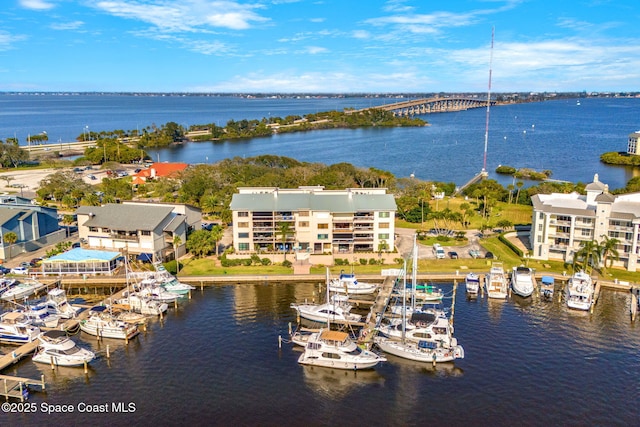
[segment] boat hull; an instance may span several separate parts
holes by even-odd
[[[455,360],[464,358],[464,350],[461,345],[457,345],[450,348],[421,348],[413,343],[403,343],[403,342],[380,337],[375,340],[376,345],[384,352],[398,357],[414,361],[428,363],[439,363],[450,362]]]

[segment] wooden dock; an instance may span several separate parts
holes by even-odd
[[[44,374],[39,381],[27,378],[3,375],[0,375],[0,396],[4,396],[7,401],[10,398],[15,398],[23,401],[28,398],[28,385],[34,385],[41,386],[44,391],[45,387]],[[16,363],[24,357],[32,353],[38,347],[38,340],[33,341],[22,345],[10,353],[0,357],[0,371]]]
[[[377,325],[378,319],[386,309],[389,303],[397,278],[397,276],[390,276],[386,277],[374,302],[370,313],[364,326],[358,342],[360,344],[370,347],[372,338],[375,334],[375,329]]]
[[[31,353],[36,349],[38,345],[38,340],[31,341],[20,346],[10,353],[0,357],[0,371],[4,370],[7,367],[18,362],[21,358]]]

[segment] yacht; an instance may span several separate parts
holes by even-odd
[[[299,304],[293,303],[289,306],[296,310],[301,318],[313,321],[326,323],[330,322],[343,323],[356,323],[362,321],[362,316],[350,312],[352,307],[348,302],[348,298],[343,295],[333,295],[329,302],[321,304]]]
[[[49,313],[47,305],[43,302],[33,305],[26,305],[22,307],[25,315],[31,324],[41,327],[53,328],[57,327],[60,320],[60,316]]]
[[[57,315],[64,319],[75,318],[80,308],[73,307],[67,300],[65,291],[59,288],[55,288],[48,291],[45,303],[49,312],[49,313]]]
[[[72,339],[68,337],[64,331],[52,330],[43,333],[38,338],[40,342],[38,348],[32,357],[33,362],[44,363],[60,366],[81,366],[92,361],[95,357],[94,353],[86,349],[79,347]]]
[[[514,293],[518,295],[523,297],[527,297],[531,296],[535,288],[535,278],[533,274],[533,270],[531,268],[523,266],[513,268],[511,276],[511,285]]]
[[[491,267],[489,273],[485,277],[485,286],[488,298],[502,299],[506,299],[508,295],[508,284],[501,262],[494,262]]]
[[[156,275],[156,279],[160,285],[168,292],[180,295],[184,295],[195,289],[195,287],[181,282],[174,276],[165,269],[165,267],[161,265],[155,265],[157,274]]]
[[[375,283],[360,282],[356,279],[355,274],[348,274],[341,272],[338,278],[331,279],[329,283],[329,291],[335,293],[360,295],[369,294],[373,294],[379,287],[379,285]]]
[[[16,283],[16,279],[10,278],[3,278],[1,279],[0,280],[0,295],[12,288]]]
[[[15,311],[0,314],[0,342],[16,344],[22,344],[34,341],[41,333],[39,328],[30,324],[29,321],[23,312]]]
[[[116,301],[117,304],[127,305],[132,312],[148,315],[160,315],[167,311],[168,307],[167,303],[154,300],[147,296],[140,295],[135,292],[128,293],[125,291],[124,297],[121,299]]]
[[[44,286],[41,282],[33,279],[22,281],[9,289],[2,294],[1,298],[8,301],[20,299],[25,299],[31,295]]]
[[[80,326],[81,330],[88,334],[101,338],[130,339],[136,336],[139,332],[137,325],[118,320],[103,306],[96,306],[91,309],[88,318],[80,322]]]
[[[374,343],[384,352],[401,358],[419,362],[434,363],[450,362],[455,360],[464,358],[464,350],[462,346],[457,344],[449,347],[440,346],[436,343],[422,340],[415,342],[397,340],[382,336],[375,336]]]
[[[430,310],[426,311],[414,312],[409,319],[392,319],[385,324],[381,324],[378,328],[379,333],[391,339],[409,341],[415,342],[424,341],[435,343],[447,348],[457,345],[457,341],[453,336],[453,328],[443,310]]]
[[[478,274],[471,272],[465,276],[465,284],[466,292],[471,295],[476,295],[479,293],[480,285],[480,279]]]
[[[371,369],[379,363],[387,360],[385,358],[371,351],[362,349],[356,345],[347,333],[323,329],[318,332],[313,333],[308,339],[303,354],[298,358],[298,363],[305,365],[319,366],[347,370],[352,370]]]
[[[566,302],[568,307],[571,308],[581,310],[589,310],[593,302],[594,288],[591,277],[583,271],[578,271],[573,274],[567,283],[567,293]]]

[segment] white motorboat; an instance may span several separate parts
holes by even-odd
[[[118,320],[103,306],[97,306],[90,310],[88,318],[80,322],[80,326],[81,330],[88,334],[102,338],[126,339],[130,339],[136,336],[139,332],[137,325]]]
[[[49,312],[49,313],[57,315],[65,319],[74,318],[80,309],[72,306],[67,300],[65,291],[59,288],[55,288],[48,291],[45,303]]]
[[[387,360],[374,352],[362,349],[356,345],[347,333],[323,329],[318,332],[312,333],[307,342],[303,354],[298,358],[298,363],[305,365],[319,366],[347,370],[352,370],[371,369],[381,362]]]
[[[13,300],[24,299],[33,294],[38,290],[45,286],[45,285],[38,281],[33,279],[22,281],[15,285],[8,290],[2,294],[1,298],[8,301]]]
[[[567,287],[566,302],[568,307],[571,308],[581,310],[589,310],[593,302],[594,288],[591,277],[583,271],[578,271],[573,274],[567,283]]]
[[[42,327],[53,328],[57,327],[60,320],[60,316],[50,313],[46,304],[42,302],[34,305],[25,305],[22,309],[30,323],[36,326]]]
[[[153,299],[147,296],[144,296],[134,292],[129,293],[125,291],[124,296],[125,297],[115,302],[118,304],[127,305],[132,312],[148,315],[160,315],[167,311],[168,307],[167,303],[161,302]]]
[[[501,262],[494,262],[491,267],[489,273],[485,275],[485,286],[488,298],[505,299],[508,297],[508,284],[503,267]]]
[[[141,285],[138,293],[140,296],[144,296],[156,301],[167,303],[176,301],[181,295],[167,291],[163,287],[156,284],[147,283],[143,284],[141,281]]]
[[[33,362],[52,364],[58,366],[81,366],[92,361],[95,357],[94,353],[86,349],[79,347],[72,339],[68,337],[64,331],[54,330],[45,332],[39,336],[40,345],[32,357]]]
[[[22,344],[34,341],[41,334],[40,329],[30,324],[26,316],[23,312],[13,311],[1,314],[0,317],[0,342],[16,344]]]
[[[379,287],[379,285],[375,283],[360,282],[356,279],[355,274],[348,274],[341,272],[338,278],[331,279],[329,283],[329,291],[335,293],[354,295],[358,295],[373,294]]]
[[[535,279],[533,272],[533,269],[523,266],[513,267],[511,275],[511,285],[514,293],[518,295],[523,297],[527,297],[531,296],[534,291],[536,286]]]
[[[465,288],[467,293],[471,295],[478,295],[480,288],[480,280],[479,275],[473,272],[469,272],[465,277]]]
[[[362,315],[351,313],[350,311],[352,307],[348,302],[346,296],[342,296],[334,295],[329,302],[321,304],[299,304],[293,303],[289,306],[296,310],[301,318],[317,322],[330,323],[332,322],[344,324],[361,322]]]
[[[431,312],[414,312],[409,319],[394,319],[378,327],[378,332],[391,339],[417,342],[424,341],[435,343],[447,348],[457,345],[455,338],[453,338],[453,328],[450,323],[444,312],[440,310]]]
[[[541,279],[540,292],[541,296],[547,299],[552,299],[555,291],[555,287],[554,278],[551,276],[543,276]]]
[[[1,295],[5,292],[13,287],[16,283],[16,279],[10,278],[3,278],[1,279],[0,280],[0,295]]]
[[[160,286],[169,292],[180,295],[186,295],[190,291],[195,289],[195,287],[181,282],[174,276],[165,269],[165,267],[160,264],[155,265],[156,271],[156,278]]]

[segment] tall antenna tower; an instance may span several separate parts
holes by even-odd
[[[482,172],[486,174],[487,160],[488,137],[489,129],[490,106],[491,104],[491,92],[492,70],[493,53],[494,41],[494,35],[495,27],[492,27],[491,45],[490,54],[489,73],[488,92],[487,96],[486,119],[485,129],[484,152],[483,165]]]

